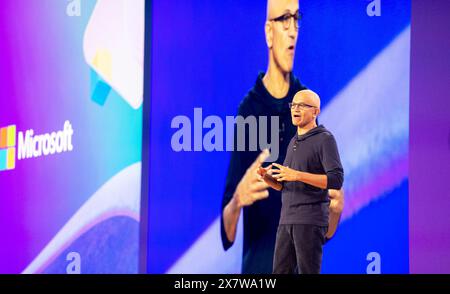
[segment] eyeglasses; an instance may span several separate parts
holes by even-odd
[[[303,15],[301,12],[297,11],[297,12],[293,14],[289,13],[284,14],[278,17],[271,19],[271,21],[273,21],[282,22],[283,26],[284,29],[287,30],[289,29],[292,17],[294,20],[294,26],[297,31],[300,26]]]
[[[315,106],[303,103],[289,103],[289,108],[292,109],[298,108],[302,110],[310,109],[312,108],[316,108]]]

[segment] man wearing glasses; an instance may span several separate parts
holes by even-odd
[[[283,183],[282,190],[282,206],[276,241],[273,265],[273,272],[277,274],[286,274],[298,272],[305,274],[319,274],[322,262],[322,246],[324,245],[329,222],[329,202],[327,189],[341,190],[344,178],[344,174],[335,140],[332,134],[323,125],[317,126],[316,119],[320,112],[320,100],[317,94],[309,90],[302,90],[296,94],[291,105],[292,124],[297,127],[297,132],[292,139],[288,147],[287,154],[283,165],[275,163],[272,165],[278,169],[269,167],[264,170],[270,172],[277,181]]]
[[[235,239],[238,220],[242,209],[244,210],[244,239],[242,269],[242,273],[272,273],[272,268],[275,240],[281,208],[281,193],[273,190],[268,191],[268,186],[256,172],[269,154],[265,151],[258,156],[258,152],[248,151],[239,151],[235,148],[231,156],[222,203],[221,234],[223,246],[225,250],[231,247]],[[265,25],[266,42],[268,49],[268,67],[266,73],[260,73],[253,87],[239,105],[238,115],[243,117],[278,116],[280,121],[279,134],[279,156],[277,162],[283,162],[289,142],[297,130],[292,124],[288,105],[296,93],[305,88],[292,73],[294,61],[295,50],[301,18],[298,0],[267,0],[267,17]],[[249,142],[248,133],[245,142]],[[272,129],[268,126],[267,130]]]

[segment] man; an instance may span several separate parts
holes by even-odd
[[[231,247],[235,239],[237,225],[242,209],[244,210],[244,245],[243,252],[242,273],[271,273],[276,234],[281,206],[281,193],[273,190],[269,192],[265,183],[260,181],[256,171],[269,155],[264,151],[258,158],[258,152],[246,151],[232,151],[222,204],[221,233],[223,245],[225,250]],[[269,58],[267,72],[259,74],[254,86],[242,101],[237,114],[245,118],[249,116],[278,116],[280,121],[279,146],[280,153],[277,162],[283,162],[288,143],[297,130],[292,124],[288,105],[296,93],[305,88],[292,73],[298,34],[298,26],[300,17],[298,0],[268,0],[267,7],[267,17],[265,25],[265,32]]]
[[[274,178],[278,181],[283,183],[282,190],[282,209],[277,233],[273,266],[273,272],[277,274],[294,273],[297,269],[300,273],[309,274],[320,274],[322,259],[322,250],[328,229],[329,215],[329,202],[327,189],[341,190],[344,174],[335,140],[332,134],[323,125],[317,126],[316,119],[320,112],[320,97],[311,90],[302,90],[296,94],[291,105],[292,124],[297,127],[297,133],[290,142],[283,166],[274,162],[273,166],[279,169],[271,169]]]

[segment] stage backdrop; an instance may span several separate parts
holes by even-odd
[[[410,1],[383,0],[379,1],[367,1],[301,0],[300,5],[305,17],[299,33],[294,72],[307,86],[320,94],[323,106],[320,121],[335,134],[345,171],[346,205],[336,237],[324,246],[323,273],[408,273],[408,149],[410,21]],[[171,146],[171,139],[177,129],[171,128],[172,119],[179,115],[187,116],[194,125],[194,108],[202,108],[202,117],[214,115],[225,120],[225,116],[235,116],[240,101],[255,82],[258,72],[267,69],[267,51],[264,34],[266,1],[153,1],[152,57],[151,80],[149,210],[148,273],[240,273],[242,246],[242,228],[240,224],[237,240],[232,249],[224,253],[220,239],[220,207],[229,160],[229,152],[175,152]],[[203,136],[210,129],[203,129]]]
[[[449,233],[450,225],[450,190],[445,186],[450,178],[450,106],[449,102],[450,80],[450,60],[447,55],[450,50],[450,1],[442,0],[437,1],[413,0],[412,5],[411,69],[410,128],[410,191],[409,214],[410,254],[410,273],[417,274],[450,274],[450,237]]]
[[[138,269],[138,252],[141,173],[144,31],[144,0],[96,0],[68,1],[46,0],[39,1],[7,0],[0,4],[0,221],[0,273],[136,273]]]

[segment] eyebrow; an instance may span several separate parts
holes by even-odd
[[[310,106],[312,106],[318,108],[318,106],[313,103],[309,103],[304,101],[296,102],[292,101],[292,103],[297,104],[304,104]]]
[[[291,10],[287,9],[285,9],[283,13],[283,15],[289,13],[290,14],[294,14],[300,11],[299,10],[298,8],[294,13],[291,13]]]

